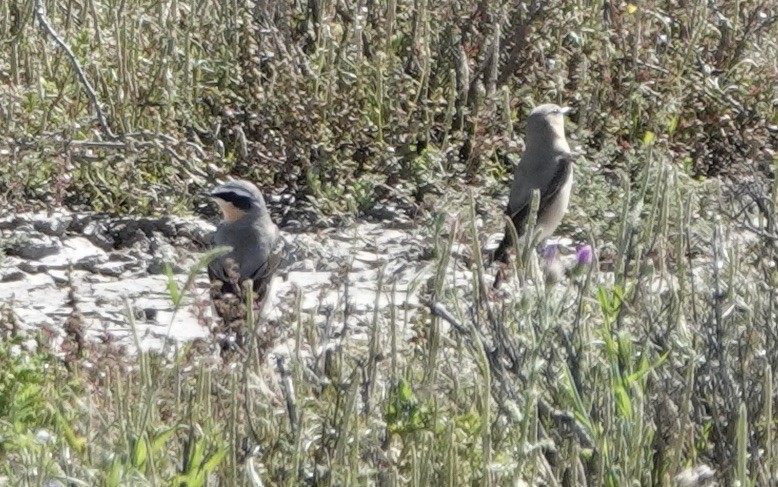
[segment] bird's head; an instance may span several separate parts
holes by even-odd
[[[227,223],[235,222],[250,213],[261,215],[267,212],[263,196],[259,190],[253,183],[243,180],[233,180],[217,186],[210,194],[217,204],[222,212],[224,219]]]
[[[564,116],[572,110],[568,107],[561,107],[555,104],[542,104],[533,109],[529,116],[527,124],[527,132],[528,144],[536,140],[540,143],[552,143],[558,138],[565,139],[564,126]]]

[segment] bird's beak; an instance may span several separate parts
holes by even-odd
[[[562,108],[561,107],[560,112],[564,115],[566,115],[572,111],[572,108],[567,106]]]

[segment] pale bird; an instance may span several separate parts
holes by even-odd
[[[534,108],[528,117],[525,140],[525,149],[515,171],[507,211],[519,237],[523,236],[532,201],[532,191],[537,188],[540,192],[540,199],[534,232],[539,242],[549,237],[560,223],[569,203],[573,178],[572,171],[573,156],[565,137],[563,116],[571,109],[553,104],[545,104]],[[492,261],[508,262],[508,249],[513,248],[513,240],[510,228],[506,227],[505,235],[493,255]],[[495,284],[499,283],[499,277]]]

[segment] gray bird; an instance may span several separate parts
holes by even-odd
[[[520,238],[524,232],[532,200],[532,192],[535,188],[541,192],[535,228],[539,242],[550,236],[559,224],[568,206],[573,178],[572,171],[573,157],[565,137],[563,116],[571,109],[553,104],[544,104],[533,109],[527,121],[525,148],[519,163],[515,168],[513,185],[511,189],[507,211]],[[493,261],[508,262],[508,249],[514,245],[510,228],[506,228],[505,235],[493,255]]]
[[[282,256],[283,243],[278,227],[272,222],[262,194],[254,184],[243,180],[233,180],[217,186],[210,194],[222,211],[223,219],[215,231],[213,245],[233,247],[230,252],[212,261],[207,268],[211,283],[221,281],[221,288],[216,290],[222,294],[229,293],[241,296],[241,283],[247,280],[252,281],[256,301],[261,302],[265,297],[269,284]]]

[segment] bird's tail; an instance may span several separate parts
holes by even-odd
[[[496,249],[491,253],[487,262],[488,266],[495,262],[507,263],[509,259],[508,251],[513,245],[513,241],[512,234],[509,228],[506,228],[504,236],[502,240]]]

